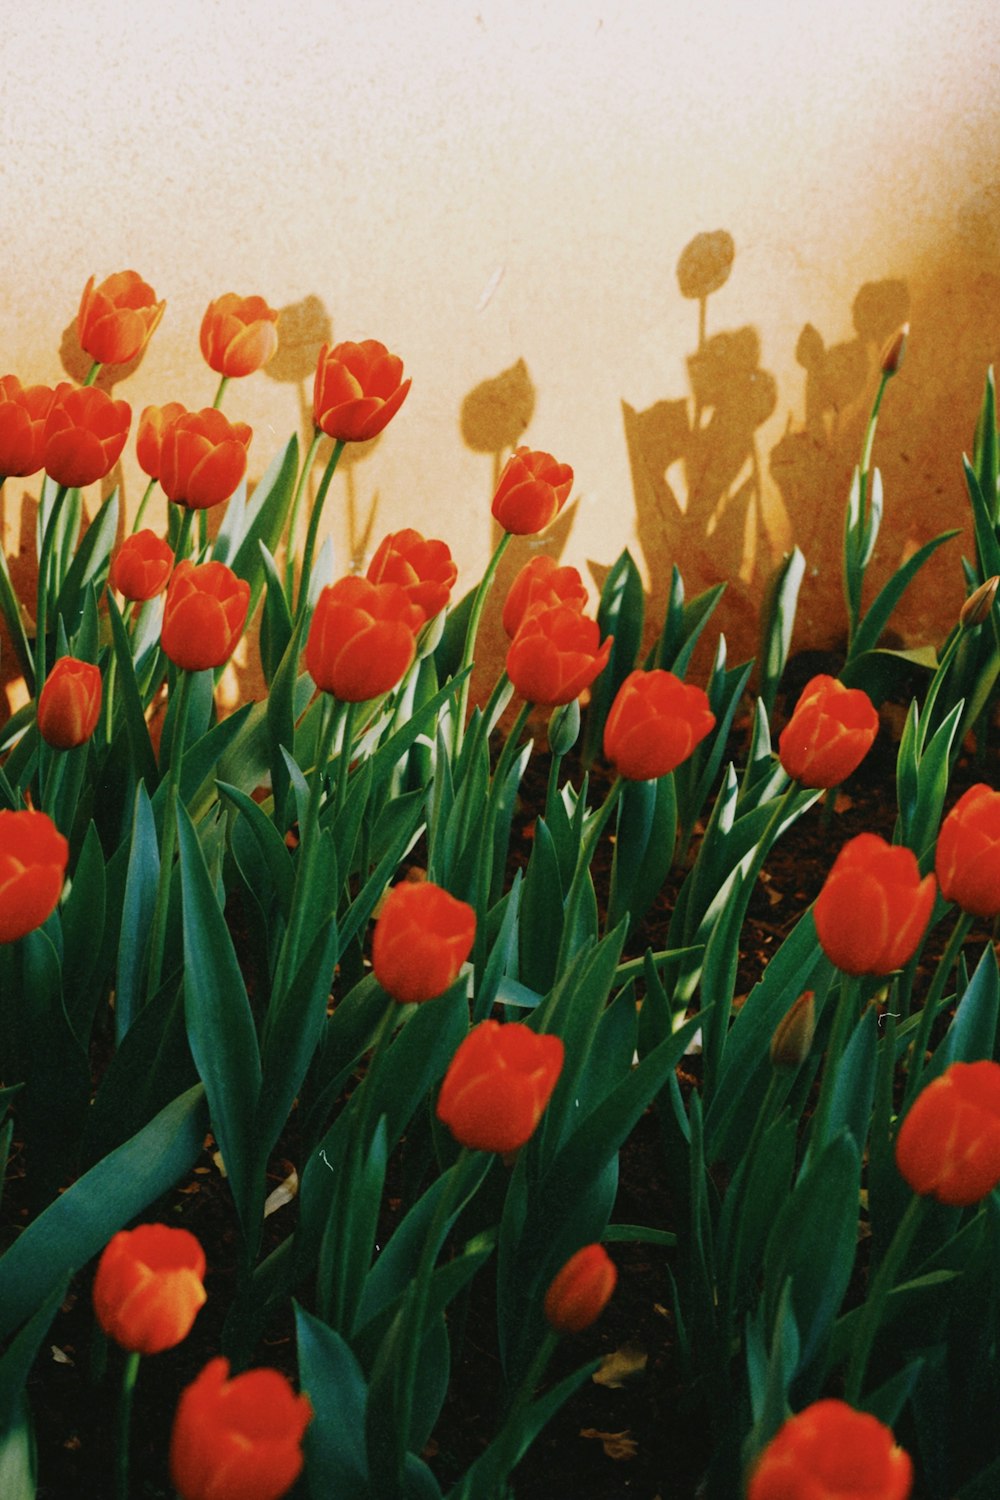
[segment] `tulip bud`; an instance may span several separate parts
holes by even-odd
[[[565,755],[574,747],[579,735],[581,719],[579,698],[574,698],[570,703],[557,707],[550,719],[548,729],[548,741],[550,752],[554,755]]]
[[[978,626],[987,620],[995,603],[1000,582],[1000,575],[994,575],[976,588],[965,601],[960,611],[959,622],[962,629],[968,631]]]
[[[905,352],[909,329],[909,323],[905,322],[885,345],[880,358],[880,366],[882,374],[888,377],[895,375],[901,366]]]
[[[815,1032],[815,1003],[813,991],[805,991],[797,999],[776,1026],[771,1039],[769,1052],[772,1066],[776,1069],[797,1069],[808,1055]]]
[[[617,1269],[601,1244],[591,1244],[577,1251],[557,1274],[548,1288],[544,1301],[545,1316],[556,1332],[564,1334],[580,1332],[596,1321],[612,1296],[617,1280]]]
[[[43,686],[37,704],[38,730],[43,740],[54,748],[68,750],[84,744],[93,734],[100,712],[102,697],[102,679],[98,666],[64,655],[56,661]]]

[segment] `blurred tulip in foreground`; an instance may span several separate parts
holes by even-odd
[[[595,1243],[582,1248],[567,1261],[550,1284],[544,1299],[545,1316],[552,1327],[561,1334],[577,1333],[589,1327],[601,1314],[612,1296],[617,1280],[617,1269],[604,1247]]]
[[[44,923],[57,905],[63,888],[69,852],[69,844],[46,813],[38,811],[1,809],[0,814],[0,944],[15,941]]]
[[[155,1223],[117,1232],[102,1252],[93,1284],[94,1309],[102,1329],[125,1349],[148,1356],[174,1347],[186,1338],[206,1297],[203,1283],[206,1267],[205,1255],[198,1240],[186,1230]]]
[[[229,1379],[229,1361],[220,1357],[211,1360],[192,1384],[183,1391],[176,1410],[170,1445],[170,1474],[180,1500],[279,1500],[292,1486],[303,1468],[302,1439],[313,1412],[307,1397],[296,1395],[285,1376],[273,1369],[250,1369]]]
[[[751,1474],[746,1500],[907,1500],[912,1488],[913,1466],[908,1454],[896,1444],[891,1430],[870,1414],[856,1410],[841,1400],[821,1399],[787,1420],[760,1456]]]

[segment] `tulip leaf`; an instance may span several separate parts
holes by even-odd
[[[266,682],[270,684],[287,649],[293,630],[293,624],[281,577],[272,554],[261,541],[260,545],[265,579],[264,601],[259,636],[259,645],[262,668]]]
[[[615,697],[623,681],[634,668],[642,636],[645,607],[645,597],[641,577],[627,548],[620,555],[610,570],[603,586],[597,616],[602,643],[609,635],[614,638],[608,662],[592,686],[581,749],[581,761],[588,767],[598,754],[603,738],[605,722]]]
[[[302,964],[285,993],[274,997],[266,1018],[262,1049],[262,1081],[255,1119],[255,1135],[262,1157],[269,1155],[287,1119],[323,1033],[339,941],[336,923],[332,920],[319,928]]]
[[[0,1433],[5,1431],[15,1414],[16,1407],[30,1369],[40,1346],[62,1301],[69,1283],[69,1272],[60,1277],[47,1298],[11,1341],[0,1360]],[[8,1493],[4,1488],[0,1492],[6,1497]]]
[[[874,651],[900,599],[914,577],[940,546],[961,533],[957,528],[941,533],[923,545],[898,568],[882,588],[860,622],[851,644],[849,660],[853,660],[865,652]]]
[[[368,1494],[368,1462],[365,1441],[365,1411],[369,1387],[353,1351],[340,1334],[294,1302],[300,1387],[313,1406],[314,1418],[307,1429],[303,1444],[307,1462],[306,1471],[309,1491],[314,1500],[329,1500],[334,1495],[349,1494],[361,1500]]]
[[[868,1006],[855,1027],[835,1071],[824,1140],[810,1138],[809,1153],[814,1156],[842,1130],[847,1130],[860,1153],[864,1153],[871,1124],[878,1036],[877,1013],[873,1006]]]
[[[761,612],[761,647],[759,652],[760,672],[759,697],[769,716],[773,711],[776,695],[789,653],[796,615],[799,592],[805,571],[806,559],[796,545],[783,559],[768,582]]]
[[[152,792],[159,782],[159,773],[148,730],[142,701],[137,683],[129,638],[114,596],[109,592],[107,596],[107,607],[111,624],[116,665],[115,699],[120,706],[136,773]]]
[[[62,970],[67,1013],[76,1034],[85,1046],[88,1042],[96,1006],[104,996],[104,975],[93,972],[101,956],[107,908],[106,864],[95,824],[90,821],[74,874],[71,890],[61,909],[64,948]]]
[[[519,941],[518,976],[521,982],[539,993],[547,994],[554,983],[563,926],[563,891],[555,845],[545,819],[537,818],[530,856],[521,894],[518,925]]]
[[[631,932],[642,921],[663,885],[673,863],[677,828],[677,808],[673,772],[652,781],[629,782],[624,786],[620,802],[606,927],[613,928],[627,913]]]
[[[994,946],[987,943],[970,981],[961,999],[947,1031],[935,1053],[921,1074],[921,1087],[925,1086],[955,1061],[969,1062],[993,1058],[1000,1010],[1000,978]]]
[[[81,539],[64,578],[56,606],[56,614],[65,624],[68,637],[73,640],[82,618],[88,585],[101,581],[102,570],[106,567],[117,533],[119,506],[119,493],[117,486],[103,503]]]
[[[298,471],[299,453],[298,437],[293,433],[284,447],[274,458],[255,487],[251,500],[243,505],[242,530],[229,564],[235,573],[250,584],[251,592],[248,620],[252,618],[264,579],[264,564],[261,545],[272,555],[277,548],[284,530]]]
[[[8,1424],[0,1431],[0,1492],[6,1500],[36,1500],[37,1453],[36,1443],[27,1400],[22,1395],[16,1399]]]
[[[978,560],[982,579],[986,580],[1000,573],[1000,541],[997,537],[995,515],[998,498],[986,495],[980,485],[979,478],[967,458],[963,456],[963,466],[973,514]]]

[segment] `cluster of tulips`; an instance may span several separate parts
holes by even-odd
[[[294,439],[247,502],[248,427],[218,409],[229,381],[254,375],[278,349],[278,315],[261,297],[220,296],[204,313],[200,351],[220,380],[214,407],[148,406],[137,420],[136,455],[150,485],[124,538],[113,494],[81,538],[79,489],[111,474],[129,436],[131,409],[92,384],[100,367],[135,362],[165,313],[150,286],[131,270],[85,287],[76,332],[93,365],[86,386],[29,387],[0,378],[0,476],[24,479],[44,469],[33,637],[3,564],[0,599],[31,697],[0,740],[0,1018],[24,1010],[0,1051],[2,1098],[53,1199],[0,1261],[0,1298],[21,1295],[4,1328],[41,1343],[53,1288],[99,1253],[92,1298],[100,1327],[126,1351],[117,1493],[128,1494],[128,1415],[139,1362],[187,1339],[205,1298],[205,1252],[189,1231],[135,1220],[191,1166],[184,1141],[212,1132],[226,1165],[241,1231],[241,1287],[229,1344],[180,1396],[170,1443],[171,1482],[183,1500],[278,1500],[312,1466],[373,1500],[442,1493],[418,1451],[428,1432],[418,1393],[441,1355],[435,1332],[445,1307],[499,1242],[499,1323],[510,1399],[491,1447],[449,1493],[457,1500],[497,1495],[556,1402],[535,1397],[556,1339],[589,1329],[614,1293],[608,1186],[620,1143],[652,1101],[680,1121],[680,1176],[693,1199],[677,1281],[677,1324],[702,1328],[707,1363],[726,1364],[743,1328],[754,1349],[738,1479],[748,1500],[907,1499],[915,1468],[890,1428],[911,1387],[871,1404],[867,1377],[891,1297],[929,1202],[957,1211],[981,1204],[1000,1183],[1000,1065],[995,1060],[995,961],[944,991],[971,925],[1000,915],[1000,792],[978,782],[944,812],[959,709],[944,715],[942,666],[900,752],[909,798],[895,842],[865,832],[842,847],[798,936],[737,1014],[732,1004],[741,917],[770,847],[792,821],[859,770],[880,728],[871,696],[826,674],[807,683],[772,749],[763,709],[741,779],[721,759],[747,674],[727,674],[722,652],[706,689],[683,680],[705,613],[676,608],[658,647],[637,666],[629,619],[605,596],[595,619],[579,571],[537,554],[518,571],[502,605],[506,667],[488,702],[468,712],[478,626],[500,559],[513,538],[542,532],[567,504],[574,473],[547,453],[519,447],[502,470],[490,510],[502,536],[479,586],[453,608],[457,569],[447,544],[408,528],[384,537],[363,574],[332,580],[318,544],[321,513],[342,448],[383,432],[408,395],[401,361],[376,340],[323,347],[315,373],[312,442],[301,465]],[[830,1225],[832,1280],[847,1290],[860,1179],[875,1094],[909,1206],[890,1218],[855,1324],[837,1400],[823,1393],[840,1301],[818,1291],[809,1213],[842,1212]],[[106,1149],[78,1179],[39,1122],[68,1051],[85,1056],[95,1027],[111,1034],[118,1055],[92,1105]],[[257,1264],[264,1165],[293,1109],[307,1120],[301,1223],[286,1255]],[[526,877],[507,884],[506,853],[530,715],[549,709],[550,783]],[[387,1160],[419,1107],[436,1176],[378,1258],[373,1243]],[[297,1309],[302,1395],[279,1370],[247,1368],[260,1317],[315,1270],[316,1312]],[[716,799],[660,952],[622,962],[624,940],[648,908],[712,791]],[[213,688],[259,606],[267,704],[217,720]],[[198,1082],[115,1131],[124,1090],[167,1064],[179,1030]],[[222,911],[227,881],[257,905],[262,999],[248,996]],[[558,775],[580,729],[582,697],[613,780],[599,808]],[[958,915],[923,1009],[910,1012],[917,961],[930,930],[954,906]],[[801,1107],[823,1062],[793,1189],[781,1181],[782,1135],[797,1088]],[[685,1117],[673,1072],[700,1025],[704,1099]],[[603,933],[590,872],[595,846],[615,818],[615,869]],[[996,624],[996,579],[975,590],[949,652]],[[299,507],[323,440],[333,441],[299,553]],[[903,1107],[892,1109],[898,1013],[911,1041]],[[711,1152],[731,1164],[731,1190],[712,1233]],[[952,997],[963,1025],[927,1060],[932,1026]],[[131,1176],[120,1204],[94,1209],[102,1168]],[[903,1007],[873,1040],[866,1017],[891,986]],[[165,535],[141,525],[157,483],[169,506]],[[510,1174],[500,1210],[479,1208],[481,1184]],[[488,743],[513,697],[521,707],[497,755]],[[423,836],[428,868],[398,879],[408,850]],[[729,1245],[736,1269],[707,1272],[712,1243]],[[814,1185],[828,1170],[842,1185],[822,1209]],[[342,1401],[359,1431],[330,1440]],[[334,1108],[360,1058],[368,1062],[345,1107]],[[230,503],[213,543],[204,512]],[[166,702],[157,752],[147,721]],[[151,1144],[170,1139],[162,1164],[150,1165]]]

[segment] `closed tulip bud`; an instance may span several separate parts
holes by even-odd
[[[814,909],[815,924],[821,947],[834,966],[851,975],[883,975],[901,967],[912,957],[928,925],[936,894],[936,878],[930,874],[921,879],[915,854],[908,848],[892,846],[876,835],[864,833],[844,844],[824,883]]]
[[[220,667],[229,659],[242,633],[249,604],[250,584],[235,575],[226,565],[213,561],[198,566],[185,558],[175,569],[168,584],[160,642],[163,651],[173,663],[184,670],[195,671]]]
[[[551,1034],[539,1034],[522,1024],[487,1020],[474,1027],[459,1046],[446,1073],[438,1096],[437,1115],[459,1143],[469,1148],[504,1154],[518,1150],[530,1139],[555,1088],[563,1064],[564,1047],[560,1038]]]
[[[820,675],[811,680],[801,694],[790,719],[779,737],[779,756],[786,773],[805,787],[817,789],[838,786],[857,768],[872,746],[879,728],[878,715],[867,695],[861,689],[849,689],[832,676]]]
[[[913,1481],[913,1464],[908,1454],[896,1444],[891,1430],[869,1413],[857,1411],[841,1400],[830,1398],[815,1402],[787,1420],[756,1461],[747,1489],[747,1500],[842,1500],[909,1500]]]
[[[440,995],[455,981],[471,950],[475,933],[475,910],[434,883],[402,881],[389,892],[377,920],[372,940],[372,967],[381,987],[399,1003],[420,1003]]]
[[[109,572],[109,586],[129,601],[142,602],[155,597],[166,587],[174,562],[174,554],[168,542],[148,528],[127,536],[112,560]]]
[[[159,481],[168,498],[191,509],[207,509],[231,497],[243,478],[247,467],[247,451],[253,431],[246,423],[232,423],[217,409],[207,408],[197,412],[185,412],[164,425],[161,435],[159,462]]]
[[[880,358],[880,368],[883,375],[890,377],[896,374],[900,368],[904,358],[910,326],[908,322],[903,324],[885,345]]]
[[[262,367],[276,354],[278,345],[277,312],[260,296],[241,297],[234,293],[227,293],[210,303],[204,315],[200,330],[200,348],[205,361],[213,371],[227,378],[246,377]]]
[[[163,432],[175,419],[187,413],[187,409],[182,403],[174,401],[161,406],[147,406],[139,416],[136,441],[136,455],[140,466],[150,479],[158,480],[160,476]]]
[[[524,616],[507,653],[506,671],[517,693],[528,702],[544,706],[557,706],[574,701],[607,665],[613,641],[609,635],[602,643],[597,622],[584,616],[567,604],[556,604],[549,606],[536,606]]]
[[[970,630],[984,623],[989,617],[995,603],[1000,582],[1000,576],[994,575],[976,588],[965,601],[960,611],[959,622],[962,630]]]
[[[89,278],[83,293],[77,319],[77,335],[82,349],[98,362],[106,364],[123,364],[135,359],[143,350],[162,317],[165,307],[165,301],[156,302],[155,291],[134,271],[128,270],[111,275],[95,288],[95,277]]]
[[[370,440],[384,429],[405,400],[412,381],[402,379],[404,363],[377,340],[366,340],[359,343],[344,342],[332,347],[325,343],[320,352],[314,383],[313,414],[315,426],[335,440],[346,442]]]
[[[573,484],[573,469],[568,465],[558,463],[550,454],[520,446],[514,452],[502,472],[492,503],[492,515],[504,531],[516,535],[530,535],[541,531],[553,521],[566,502]]]
[[[295,1393],[284,1375],[274,1369],[252,1369],[229,1379],[229,1362],[222,1357],[211,1360],[192,1384],[182,1392],[175,1415],[170,1446],[170,1479],[181,1500],[278,1500],[293,1486],[303,1467],[302,1439],[313,1413],[308,1399]]]
[[[57,484],[73,487],[82,487],[106,476],[120,457],[127,438],[131,417],[131,409],[127,402],[113,400],[102,390],[92,387],[76,388],[65,382],[56,387],[43,432],[44,468]]]
[[[684,683],[672,673],[658,669],[650,671],[634,671],[625,678],[615,698],[605,724],[604,753],[620,775],[630,780],[651,780],[667,774],[689,757],[698,744],[710,733],[716,722],[705,692],[697,686]]]
[[[895,1151],[898,1170],[914,1192],[950,1206],[963,1207],[979,1202],[1000,1183],[1000,1065],[989,1060],[953,1064],[919,1093],[897,1132]]]
[[[402,587],[411,603],[419,606],[425,621],[433,620],[448,604],[458,571],[446,542],[434,539],[426,539],[416,530],[408,528],[384,537],[366,570],[366,578],[373,583],[394,583]]]
[[[775,1028],[770,1043],[769,1053],[772,1066],[776,1069],[797,1069],[809,1054],[815,1032],[815,1003],[813,991],[805,991],[796,1000]]]
[[[551,1283],[544,1298],[544,1310],[546,1318],[555,1331],[561,1334],[578,1333],[593,1324],[604,1310],[612,1295],[617,1281],[617,1269],[602,1245],[591,1244],[577,1251],[561,1269]]]
[[[528,611],[536,606],[546,606],[562,603],[583,612],[587,603],[587,590],[576,567],[560,566],[550,557],[544,554],[535,556],[520,569],[509,590],[502,611],[502,627],[509,638],[513,639],[522,620]]]
[[[103,1330],[126,1350],[150,1356],[175,1346],[186,1338],[207,1296],[203,1284],[206,1266],[204,1253],[198,1240],[186,1230],[159,1224],[147,1224],[117,1233],[107,1245],[99,1261],[93,1287],[94,1310]]]
[[[311,621],[305,652],[306,666],[318,688],[346,702],[363,702],[392,690],[401,680],[416,655],[416,635],[423,623],[423,611],[410,601],[401,585],[390,583],[376,584],[353,574],[322,590]]]
[[[2,809],[0,813],[0,943],[12,942],[44,924],[58,903],[64,884],[69,851],[68,842],[45,813],[33,810],[17,811]]]
[[[0,377],[0,478],[29,476],[41,469],[44,459],[43,443],[45,424],[55,396],[54,389],[41,385],[23,387],[15,375]]]
[[[937,840],[935,868],[942,896],[975,916],[991,920],[1000,913],[1000,792],[980,782],[968,789],[954,806],[942,823]]]
[[[64,655],[56,661],[40,692],[37,705],[37,725],[42,739],[52,747],[65,750],[80,746],[92,736],[98,720],[102,699],[102,678],[98,666]]]

